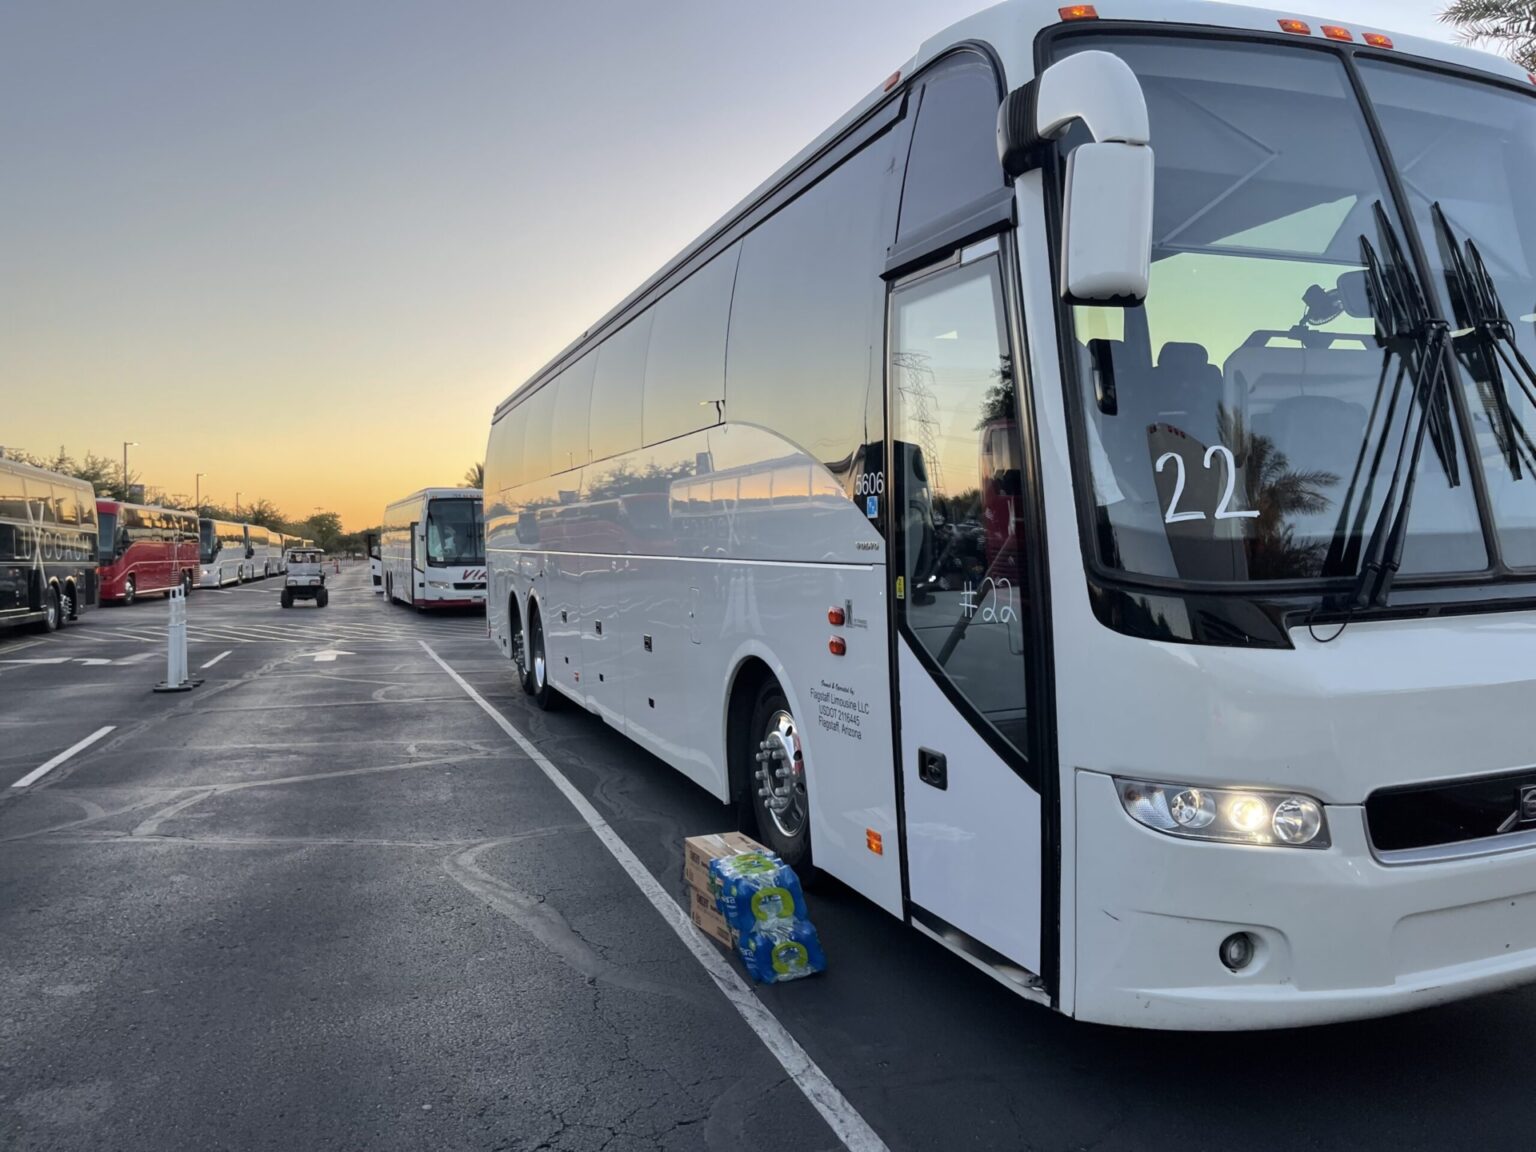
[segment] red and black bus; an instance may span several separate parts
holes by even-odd
[[[179,586],[187,593],[193,587],[199,562],[199,527],[196,513],[108,500],[97,500],[96,509],[99,528],[99,576],[101,601],[117,600],[127,605],[145,593],[168,592]]]

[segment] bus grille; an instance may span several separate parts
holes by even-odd
[[[462,591],[484,591],[487,584],[483,581],[478,582],[456,582],[453,586],[455,590]]]
[[[1528,820],[1524,802],[1536,784],[1536,768],[1519,772],[1446,783],[1400,787],[1378,791],[1367,799],[1365,809],[1371,842],[1378,850],[1390,851],[1456,844],[1536,828],[1536,821]]]

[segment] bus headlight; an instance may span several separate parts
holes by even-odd
[[[1154,783],[1116,778],[1117,792],[1128,816],[1145,826],[1172,836],[1248,844],[1318,848],[1330,847],[1331,841],[1322,803],[1307,795],[1249,790],[1212,789],[1175,784]]]
[[[427,583],[427,587],[440,590],[446,590],[452,588],[451,582],[431,581],[430,579]]]

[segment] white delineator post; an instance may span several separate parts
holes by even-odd
[[[165,680],[154,688],[155,692],[176,692],[189,690],[203,681],[189,678],[186,597],[182,588],[177,587],[168,594],[169,614],[169,623],[167,631],[167,670]]]

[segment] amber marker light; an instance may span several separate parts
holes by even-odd
[[[866,829],[866,845],[869,851],[876,855],[883,855],[883,838],[881,833],[873,829]]]
[[[1377,48],[1390,50],[1394,48],[1394,44],[1390,37],[1379,33],[1366,32],[1362,34],[1363,41],[1369,46]]]
[[[1310,26],[1303,21],[1294,19],[1279,19],[1278,24],[1281,30],[1288,33],[1300,35],[1311,35]]]
[[[1321,30],[1325,37],[1331,40],[1353,42],[1353,36],[1349,29],[1336,25],[1322,25]]]
[[[1091,4],[1079,4],[1077,5],[1070,5],[1059,8],[1059,16],[1064,21],[1098,20],[1098,14],[1095,6]]]
[[[883,91],[888,92],[894,88],[901,80],[901,73],[899,70],[892,73],[885,81],[883,85]]]
[[[839,627],[844,626],[846,622],[846,618],[844,609],[840,607],[833,607],[828,610],[827,616],[828,621],[831,625]]]

